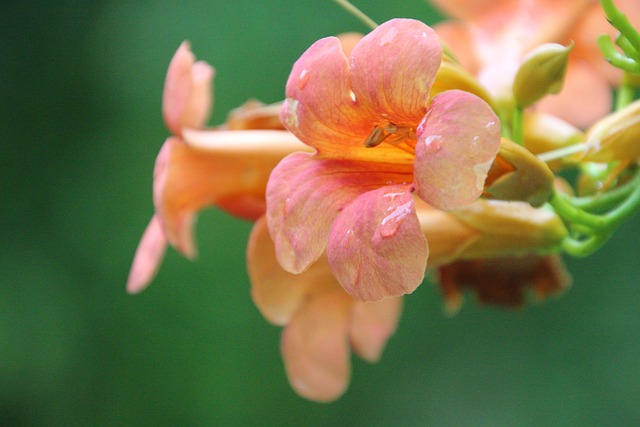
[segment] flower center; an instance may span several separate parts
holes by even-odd
[[[415,147],[417,140],[416,131],[415,127],[397,125],[389,122],[388,123],[375,125],[372,130],[363,143],[364,147],[368,148],[372,148],[377,146],[384,142],[411,154],[415,154]]]

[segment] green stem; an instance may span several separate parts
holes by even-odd
[[[629,194],[619,205],[605,214],[600,215],[590,213],[572,204],[572,200],[569,197],[556,192],[552,196],[549,203],[560,217],[570,225],[578,225],[591,229],[593,235],[608,234],[634,215],[640,210],[640,173],[636,171],[635,175],[628,185],[632,188]],[[582,232],[586,233],[585,229],[581,228]],[[621,197],[616,194],[615,197]]]
[[[612,0],[600,0],[604,11],[607,18],[615,28],[619,30],[622,35],[626,38],[636,51],[640,52],[640,35],[627,18],[615,5]]]
[[[372,29],[377,28],[378,24],[370,18],[368,16],[347,0],[333,0],[348,12]]]
[[[602,211],[610,209],[624,200],[635,189],[631,182],[609,191],[592,196],[586,197],[573,197],[568,200],[574,207],[589,211]]]
[[[620,85],[617,91],[617,96],[616,100],[615,111],[618,111],[630,104],[634,99],[635,90],[630,83],[630,77],[628,72],[624,72]]]
[[[633,59],[624,55],[617,51],[613,43],[609,37],[605,35],[598,37],[597,42],[606,60],[616,67],[632,73],[640,73],[640,64]]]
[[[593,230],[599,230],[603,231],[607,228],[606,223],[602,216],[589,213],[572,205],[569,198],[566,196],[556,192],[552,196],[549,201],[555,212],[568,223],[576,223],[587,227]]]
[[[597,234],[599,235],[594,235],[582,240],[575,239],[571,237],[566,237],[562,242],[562,249],[569,254],[576,257],[585,257],[593,253],[603,246],[606,241],[610,238],[611,234]]]
[[[523,110],[520,106],[516,106],[513,111],[512,124],[512,141],[522,146],[524,142],[524,136]]]

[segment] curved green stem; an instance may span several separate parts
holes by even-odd
[[[569,201],[574,207],[588,211],[604,211],[612,208],[620,203],[631,194],[635,187],[631,182],[609,191],[592,196],[586,197],[572,197],[568,199]]]
[[[604,55],[606,60],[616,67],[631,73],[640,73],[640,64],[633,59],[624,55],[617,51],[613,43],[609,37],[604,35],[597,38],[597,43]]]
[[[640,34],[633,26],[628,19],[615,5],[612,0],[600,0],[604,11],[607,18],[615,28],[619,30],[622,35],[626,38],[636,51],[640,52]]]
[[[595,252],[610,238],[611,234],[597,234],[589,237],[583,240],[578,240],[571,237],[566,237],[562,242],[562,249],[569,254],[576,257],[585,257]]]

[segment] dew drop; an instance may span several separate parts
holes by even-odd
[[[409,201],[396,207],[391,209],[391,211],[388,215],[384,217],[380,224],[380,232],[383,238],[387,238],[392,237],[397,233],[405,217],[411,213],[412,209],[412,201]]]
[[[307,83],[309,79],[309,71],[305,69],[304,68],[300,74],[297,84],[299,90],[303,90],[307,84]]]
[[[436,153],[441,150],[444,143],[444,138],[440,135],[429,135],[424,141],[425,146],[427,153]]]

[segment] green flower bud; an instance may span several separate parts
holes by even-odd
[[[573,42],[567,47],[554,43],[549,43],[543,44],[534,49],[525,57],[521,66],[516,75],[513,86],[513,93],[517,106],[524,109],[530,106],[548,94],[555,94],[560,92],[562,88],[567,67],[569,54],[573,47]]]

